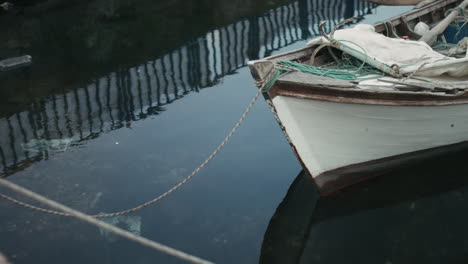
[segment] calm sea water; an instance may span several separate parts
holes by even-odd
[[[351,16],[361,16],[364,23],[374,23],[411,9],[406,7],[381,7],[352,0],[246,1],[242,4],[230,1],[174,1],[164,4],[153,1],[95,1],[46,2],[16,8],[0,15],[1,31],[0,58],[29,54],[34,58],[32,67],[0,73],[0,155],[2,176],[72,207],[91,214],[117,211],[135,206],[159,195],[183,179],[213,151],[234,125],[256,92],[246,65],[248,60],[303,47],[306,41],[317,34],[317,23],[326,19],[333,24]],[[320,199],[309,178],[305,176],[265,103],[260,99],[233,139],[210,164],[181,189],[154,205],[115,221],[121,227],[130,228],[148,238],[218,263],[464,263],[468,262],[467,165],[468,152],[461,152],[387,175],[350,189],[332,198]],[[182,263],[176,259],[102,232],[96,228],[72,219],[41,214],[0,200],[0,250],[14,263]],[[1,188],[1,193],[23,199]]]

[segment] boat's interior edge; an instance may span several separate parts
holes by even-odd
[[[437,2],[430,5],[423,9],[416,9],[402,15],[374,25],[376,32],[386,35],[393,34],[394,37],[407,36],[411,39],[416,40],[422,37],[411,30],[418,22],[422,22],[432,25],[442,18],[447,11],[457,6],[457,0],[447,0],[442,2]],[[338,80],[326,77],[321,77],[322,80],[328,79],[329,89],[351,89],[371,91],[383,93],[408,94],[424,94],[439,95],[445,98],[457,97],[464,97],[468,96],[468,89],[448,89],[440,88],[432,89],[419,85],[398,83],[398,79],[394,79],[390,77],[385,77],[383,81],[374,83],[370,82],[350,81]],[[311,64],[311,57],[318,45],[303,48],[289,52],[268,57],[263,59],[274,62],[284,60],[294,61],[303,64],[322,67],[328,63],[333,62],[333,58],[326,49],[322,49],[317,53],[313,64]],[[278,80],[277,86],[281,87],[281,84],[292,83],[304,87],[317,87],[318,84],[316,75],[298,73],[294,78],[289,77],[286,75]],[[466,82],[465,86],[468,85],[468,78],[455,78],[446,76],[428,78],[428,80],[436,82]],[[331,48],[336,54],[340,55],[341,51],[335,48]],[[340,83],[337,85],[329,85],[334,82]]]
[[[409,29],[413,36],[416,37],[421,37],[409,28],[413,28],[419,22],[423,22],[432,25],[434,20],[439,19],[450,9],[456,8],[458,0],[446,0],[442,2],[437,2],[430,4],[424,8],[412,10],[402,15],[391,18],[383,22],[377,23],[374,26],[377,32],[388,35],[389,32],[386,32],[386,28],[391,24],[397,33],[403,34],[402,33]],[[305,47],[299,49],[280,54],[273,55],[265,58],[262,60],[269,60],[273,61],[282,60],[300,60],[303,56],[312,54],[313,50],[311,47]],[[452,2],[447,4],[446,2]],[[385,25],[387,22],[387,27]]]
[[[446,91],[440,91],[436,92],[417,88],[407,87],[404,89],[390,89],[380,88],[377,86],[365,87],[346,81],[339,80],[341,82],[335,82],[338,80],[328,77],[320,77],[321,80],[328,79],[328,82],[319,83],[315,80],[318,76],[297,72],[288,77],[285,76],[279,79],[277,82],[268,93],[273,98],[278,95],[291,95],[295,93],[302,95],[309,94],[313,94],[327,96],[362,97],[362,99],[367,98],[364,94],[372,95],[377,98],[380,97],[383,99],[393,94],[392,100],[396,100],[399,98],[403,100],[415,101],[434,100],[450,100],[461,99],[466,100],[468,97],[468,92],[463,91],[455,93],[451,93]],[[310,82],[304,81],[303,77],[311,79]],[[302,80],[299,80],[298,75],[302,75]],[[342,82],[346,82],[349,84],[347,85]]]

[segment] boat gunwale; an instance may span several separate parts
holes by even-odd
[[[468,91],[457,95],[417,92],[395,91],[385,91],[365,90],[349,88],[321,87],[282,82],[279,80],[268,92],[269,97],[273,99],[278,96],[283,96],[309,100],[316,100],[340,103],[347,103],[373,105],[413,106],[444,106],[462,104],[468,104]]]

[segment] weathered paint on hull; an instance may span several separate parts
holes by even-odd
[[[442,151],[440,147],[453,145],[468,140],[468,104],[462,104],[439,106],[405,106],[383,105],[340,103],[281,96],[277,96],[272,100],[280,122],[303,165],[315,180],[322,193],[326,194],[369,177],[384,173],[393,167],[401,165]]]

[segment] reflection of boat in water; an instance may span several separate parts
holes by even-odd
[[[271,219],[263,240],[260,263],[417,263],[467,263],[466,240],[468,233],[466,225],[468,218],[466,201],[468,197],[468,166],[466,162],[468,149],[454,151],[448,155],[440,155],[425,162],[378,177],[342,190],[333,196],[320,197],[311,178],[303,170],[297,177]],[[445,177],[445,181],[440,181],[441,174]]]
[[[438,1],[376,25],[358,25],[351,29],[333,30],[331,34],[311,41],[309,47],[250,62],[252,74],[265,93],[266,99],[303,167],[311,174],[322,193],[326,194],[373,176],[386,172],[394,166],[441,151],[441,147],[468,141],[468,91],[468,58],[455,58],[441,54],[424,42],[422,36],[414,32],[421,26],[436,25],[459,4],[460,0]]]

